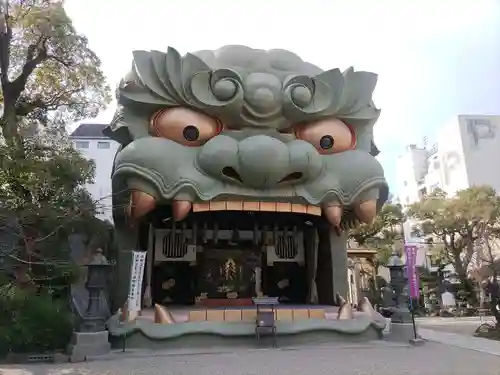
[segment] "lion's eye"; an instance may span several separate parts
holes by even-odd
[[[207,115],[182,107],[174,107],[176,108],[164,109],[157,112],[151,118],[149,130],[152,135],[169,139],[178,143],[188,146],[201,146],[209,140],[219,134],[222,130],[223,126],[218,120]]]
[[[294,130],[296,138],[306,141],[315,146],[319,153],[324,154],[330,154],[342,152],[354,148],[356,144],[356,138],[353,129],[348,125],[337,119],[324,119],[318,121],[297,125]]]

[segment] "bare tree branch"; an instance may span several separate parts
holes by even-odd
[[[12,103],[16,102],[24,89],[25,89],[27,81],[29,77],[33,72],[39,64],[46,60],[48,55],[46,45],[48,38],[47,36],[41,36],[35,45],[34,43],[28,47],[28,51],[26,61],[22,69],[21,73],[12,83],[12,91],[10,92]]]
[[[73,64],[69,61],[64,60],[59,57],[52,54],[47,54],[47,59],[51,59],[59,63],[69,69],[70,68],[74,66],[74,64]]]
[[[9,1],[5,0],[3,7],[0,12],[2,18],[0,22],[0,76],[1,84],[3,92],[5,92],[6,88],[9,83],[8,74],[10,62],[10,46],[12,38],[12,27],[10,22],[9,7]]]
[[[67,103],[61,100],[64,96],[69,97],[72,95],[77,94],[84,91],[85,87],[81,86],[75,88],[71,90],[62,90],[52,97],[47,100],[43,100],[38,98],[30,102],[24,102],[21,100],[19,100],[16,106],[16,115],[26,117],[36,109],[39,109],[47,111],[56,110],[60,107],[64,105],[69,105],[73,106],[78,105],[82,105],[99,104],[99,102],[86,101],[84,102],[76,102],[72,101]]]

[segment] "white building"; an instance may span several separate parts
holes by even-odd
[[[474,115],[458,115],[446,124],[438,131],[435,144],[431,148],[411,145],[406,148],[405,153],[398,158],[397,165],[398,200],[404,208],[417,201],[438,187],[449,195],[454,195],[457,191],[476,185],[490,185],[500,193],[500,170],[494,166],[500,158],[500,116]],[[408,221],[404,224],[405,242],[410,243],[423,243],[421,239],[412,234],[415,223]],[[427,248],[423,244],[417,260],[420,265],[428,265]]]
[[[103,124],[82,123],[70,134],[70,138],[75,148],[82,153],[83,156],[90,160],[93,160],[95,164],[95,178],[94,183],[86,186],[87,189],[91,194],[94,200],[97,201],[97,206],[99,213],[99,218],[106,220],[112,221],[112,201],[111,196],[112,192],[111,183],[111,175],[114,157],[120,144],[103,135],[102,131],[109,125]]]
[[[408,146],[405,153],[398,158],[397,170],[398,182],[398,197],[402,205],[407,205],[419,200],[423,196],[438,187],[447,193],[452,195],[458,191],[476,185],[490,185],[500,193],[500,172],[497,168],[493,168],[493,164],[500,159],[500,116],[470,115],[459,115],[444,125],[439,131],[436,138],[436,143],[430,148],[420,148],[415,145]]]

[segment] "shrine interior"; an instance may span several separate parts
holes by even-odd
[[[157,208],[148,215],[146,224],[140,227],[140,247],[154,254],[153,263],[145,276],[145,282],[151,285],[153,303],[165,305],[198,305],[202,306],[251,305],[253,297],[262,296],[278,297],[282,304],[307,304],[310,281],[314,276],[315,270],[311,262],[317,263],[317,249],[306,250],[311,242],[305,239],[314,235],[315,228],[323,218],[315,215],[280,212],[226,211],[191,212],[181,223],[171,220],[171,207],[166,205]]]

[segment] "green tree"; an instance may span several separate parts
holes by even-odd
[[[57,274],[71,274],[72,265],[68,258],[67,239],[68,235],[75,232],[92,234],[102,223],[94,217],[96,206],[85,189],[85,184],[92,181],[94,167],[73,149],[67,140],[65,128],[68,124],[86,118],[94,117],[110,100],[110,91],[101,68],[100,60],[89,47],[86,37],[77,33],[64,9],[62,0],[3,0],[0,6],[0,128],[5,142],[0,147],[0,225],[1,235],[12,240],[0,245],[0,255],[15,266],[17,277],[32,285],[52,274],[51,278],[57,278]]]
[[[398,251],[402,251],[402,225],[405,218],[400,205],[394,204],[386,204],[382,207],[381,211],[372,224],[363,224],[356,228],[350,231],[350,237],[361,246],[366,246],[374,249],[378,252],[375,265],[377,272],[379,266],[385,264],[394,250]]]
[[[373,261],[374,271],[372,278],[374,284],[373,286],[376,292],[379,286],[377,282],[377,278],[379,267],[386,264],[393,251],[401,252],[403,243],[402,230],[402,225],[405,218],[400,205],[387,203],[382,207],[381,211],[372,224],[363,224],[356,228],[350,231],[349,236],[358,244],[376,250],[377,253]]]
[[[498,280],[500,273],[500,256],[499,252],[500,228],[498,221],[495,225],[487,228],[484,232],[481,242],[482,246],[478,251],[479,264],[488,269],[484,276],[488,277],[488,280],[486,284],[486,289],[490,296],[490,309],[496,320],[496,327],[500,332],[500,310],[496,307],[500,305],[500,284]]]
[[[0,229],[2,237],[10,240],[0,248],[0,255],[18,271],[17,276],[20,282],[32,286],[46,283],[48,279],[61,279],[75,271],[69,259],[67,240],[70,234],[76,232],[81,233],[90,232],[89,224],[94,223],[95,205],[83,185],[92,181],[94,166],[69,146],[57,148],[41,145],[37,140],[23,140],[24,158],[17,158],[9,145],[0,146],[0,157],[2,161],[2,167],[0,171]],[[62,283],[67,285],[67,280]]]
[[[500,331],[500,310],[496,307],[500,305],[500,284],[498,280],[500,276],[500,215],[498,211],[492,214],[489,221],[483,221],[482,225],[478,225],[478,238],[475,248],[474,253],[472,257],[470,270],[473,278],[477,280],[486,290],[490,298],[490,309],[496,320],[497,338]],[[491,206],[492,210],[500,210],[500,202],[497,202],[496,208]]]
[[[418,222],[416,231],[427,238],[430,243],[437,244],[434,255],[438,257],[443,265],[452,264],[458,277],[461,281],[470,303],[476,303],[472,282],[468,276],[467,268],[474,254],[480,240],[498,221],[500,210],[499,200],[494,189],[488,186],[478,186],[459,191],[454,197],[447,197],[443,191],[437,190],[411,206],[407,214]]]
[[[63,7],[63,1],[51,0],[4,0],[0,13],[0,97],[2,108],[0,119],[0,126],[7,143],[21,143],[20,128],[43,125],[60,128],[70,123],[86,118],[94,117],[110,100],[110,91],[102,71],[100,60],[89,47],[86,37],[77,33]]]

